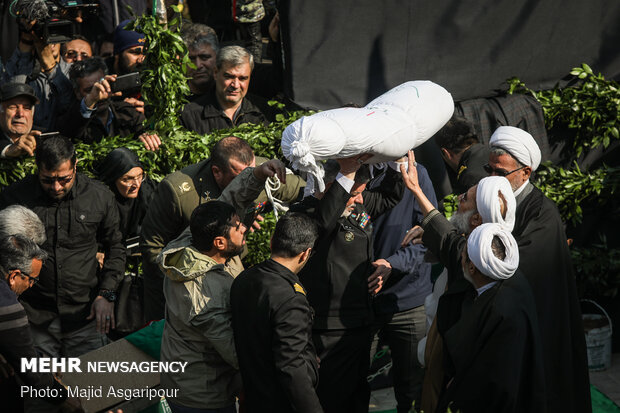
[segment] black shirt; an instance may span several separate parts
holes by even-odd
[[[47,239],[43,246],[49,256],[44,264],[39,277],[40,281],[22,295],[21,300],[32,324],[45,327],[55,318],[60,316],[62,330],[66,332],[81,328],[89,322],[86,318],[90,313],[91,305],[99,289],[115,290],[124,272],[125,260],[125,249],[121,241],[118,212],[113,194],[105,185],[78,172],[73,186],[65,198],[59,202],[47,196],[41,187],[37,175],[31,175],[6,188],[0,195],[0,209],[16,203],[30,208],[37,214],[45,226]],[[99,271],[96,255],[98,244],[102,244],[105,255],[104,267]]]

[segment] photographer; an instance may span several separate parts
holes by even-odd
[[[71,100],[71,84],[66,76],[62,67],[68,64],[60,59],[60,44],[54,43],[47,43],[32,29],[36,26],[36,21],[27,22],[20,17],[19,21],[20,35],[18,46],[6,65],[6,75],[9,79],[21,83],[25,83],[32,87],[36,96],[39,100],[34,118],[34,125],[45,131],[55,129],[58,115],[62,109],[67,107]]]
[[[117,79],[117,75],[107,75],[107,69],[103,60],[97,56],[89,59],[75,62],[70,70],[70,79],[73,84],[75,97],[71,106],[61,118],[60,123],[60,132],[75,141],[82,141],[88,143],[99,142],[102,138],[116,135],[127,136],[134,133],[138,134],[143,130],[142,123],[145,116],[136,110],[134,106],[120,99],[122,91],[112,93],[112,86]]]

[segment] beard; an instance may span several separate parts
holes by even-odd
[[[222,256],[227,260],[228,260],[236,256],[241,254],[243,251],[245,244],[243,243],[239,245],[234,244],[230,241],[229,243],[226,250],[222,253]]]
[[[458,229],[459,233],[466,234],[470,234],[470,219],[476,211],[471,210],[466,212],[460,213],[457,210],[450,219],[450,222]]]

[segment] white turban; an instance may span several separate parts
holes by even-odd
[[[518,128],[510,126],[500,126],[492,135],[489,144],[491,148],[496,147],[504,149],[517,159],[522,164],[530,167],[535,171],[541,163],[541,152],[539,146],[531,135],[527,132]]]
[[[477,187],[476,199],[477,209],[482,219],[482,223],[495,223],[500,224],[506,230],[511,232],[514,227],[515,221],[516,200],[510,184],[507,178],[499,176],[489,176],[480,180]],[[501,213],[500,192],[505,200],[507,209],[506,210],[505,218],[503,218]]]
[[[468,238],[467,244],[469,257],[479,271],[486,276],[495,280],[504,280],[510,278],[515,272],[519,263],[519,252],[517,243],[511,233],[504,229],[499,224],[493,223],[487,223],[479,226],[472,231]],[[506,255],[504,260],[497,258],[492,251],[492,241],[494,236],[498,236],[504,245]]]

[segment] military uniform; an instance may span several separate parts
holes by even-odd
[[[291,210],[307,213],[318,221],[320,234],[315,246],[315,254],[300,273],[300,278],[308,293],[308,299],[315,312],[315,321],[313,329],[313,340],[321,362],[318,394],[325,412],[367,411],[370,392],[366,380],[368,369],[371,338],[370,325],[373,316],[367,280],[373,269],[371,264],[373,255],[371,217],[375,217],[395,206],[402,198],[403,186],[400,174],[390,167],[380,188],[363,191],[363,205],[358,204],[352,214],[346,218],[341,215],[351,195],[337,181],[332,184],[320,201],[313,197],[306,197],[302,203],[293,206]]]
[[[250,413],[261,412],[278,412],[282,413],[293,412],[322,413],[322,411],[315,389],[318,379],[318,365],[312,341],[312,310],[306,298],[306,293],[297,276],[287,268],[275,261],[270,259],[245,271],[234,280],[231,290],[232,323],[240,369],[245,389],[246,411]]]
[[[140,241],[143,259],[144,279],[144,294],[145,316],[146,320],[161,319],[164,315],[165,300],[162,290],[163,275],[159,270],[156,263],[157,256],[168,242],[178,237],[184,229],[188,226],[192,212],[199,204],[220,198],[222,191],[216,182],[211,169],[211,161],[208,159],[175,172],[168,176],[159,184],[150,204],[142,225],[142,231]],[[273,196],[286,202],[290,202],[296,199],[305,182],[297,176],[290,174],[287,178],[287,184],[282,186]],[[266,198],[264,192],[257,198],[257,203],[263,202]],[[265,158],[256,157],[256,163],[260,165],[265,162]],[[242,265],[237,257],[238,265]]]

